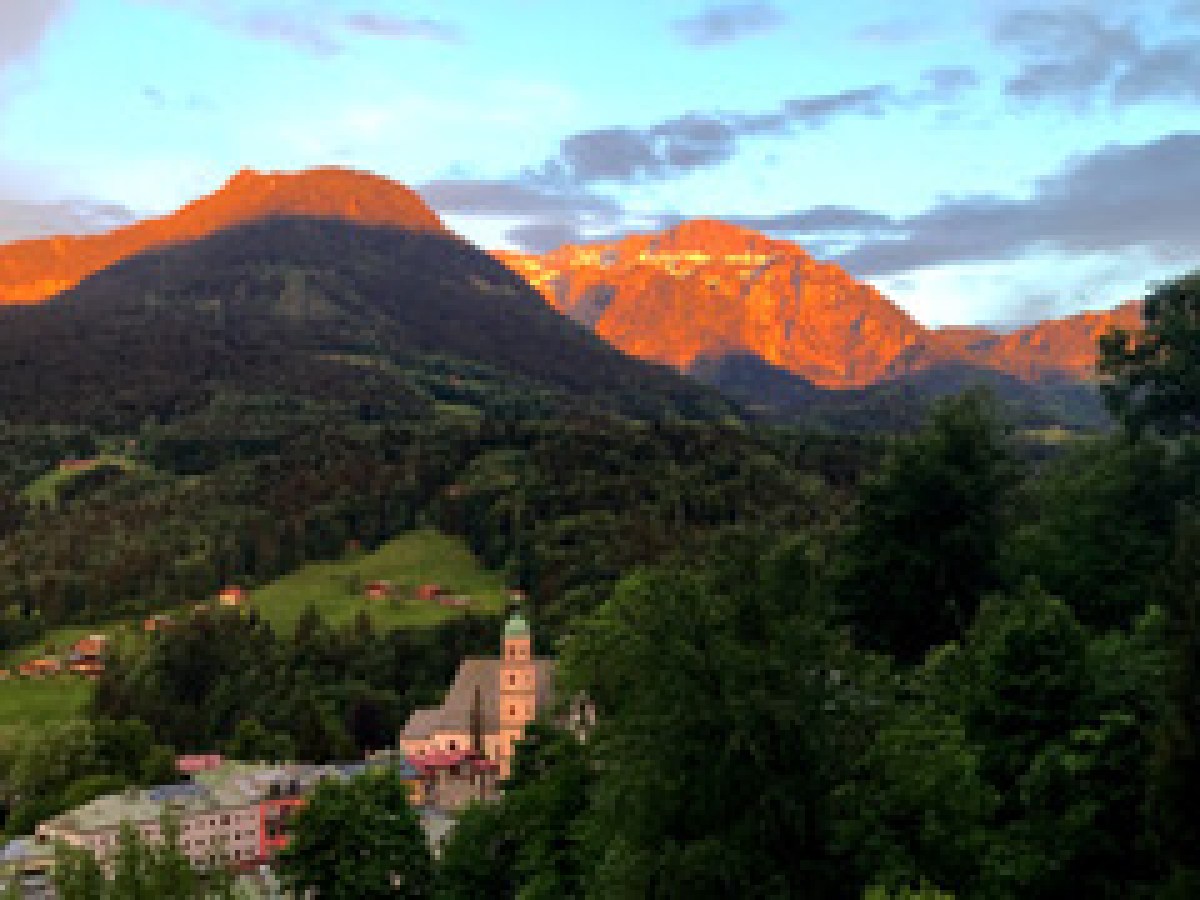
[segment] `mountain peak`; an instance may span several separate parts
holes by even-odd
[[[774,250],[786,250],[789,255],[807,256],[804,250],[794,243],[775,240],[757,231],[719,219],[699,218],[684,221],[653,237],[653,244],[659,249],[688,249],[703,250],[711,253],[734,252],[768,252]]]
[[[362,224],[411,231],[446,233],[447,228],[416,192],[401,184],[366,171],[334,167],[325,167],[291,172],[263,172],[248,168],[238,171],[217,190],[164,217],[147,219],[106,234],[25,241],[0,248],[0,303],[36,303],[64,291],[99,269],[151,248],[200,238],[245,222],[278,216],[342,219]]]
[[[403,185],[366,171],[337,167],[322,167],[291,172],[242,169],[235,174],[217,191],[191,204],[169,219],[212,216],[229,224],[274,215],[296,215],[316,217],[342,218],[366,224],[385,225],[411,230],[442,232],[445,228],[441,221],[414,191]]]

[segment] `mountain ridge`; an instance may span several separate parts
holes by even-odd
[[[981,328],[928,329],[870,285],[857,281],[836,263],[818,261],[798,245],[715,220],[692,220],[662,232],[636,235],[605,243],[565,246],[541,255],[501,252],[495,255],[528,280],[552,304],[630,354],[687,370],[699,361],[746,353],[824,388],[864,388],[950,364],[965,364],[1006,373],[1030,383],[1091,380],[1098,336],[1113,327],[1136,328],[1140,321],[1140,304],[1127,303],[1114,309],[1046,320],[1008,334]]]
[[[228,179],[221,188],[163,216],[143,219],[109,232],[90,235],[33,239],[0,246],[0,304],[32,304],[51,298],[76,285],[95,272],[147,250],[201,238],[242,223],[274,215],[290,215],[345,218],[362,224],[390,226],[412,231],[449,233],[440,219],[414,191],[398,183],[364,171],[334,167],[325,167],[295,172],[262,172],[245,168]]]
[[[904,378],[952,363],[1005,372],[1030,383],[1091,380],[1097,337],[1112,327],[1136,328],[1141,320],[1137,303],[1042,322],[1008,334],[976,328],[928,329],[871,285],[860,282],[834,263],[817,260],[799,245],[719,220],[702,218],[685,221],[663,232],[630,235],[608,243],[566,245],[543,255],[497,252],[491,255],[530,283],[544,300],[628,355],[687,371],[698,361],[745,353],[824,388],[860,388]],[[29,240],[0,247],[0,305],[32,305],[60,295],[99,270],[156,248],[199,239],[249,221],[275,216],[332,218],[414,232],[451,235],[433,209],[412,189],[368,171],[329,167],[290,172],[239,171],[218,190],[162,217],[146,219],[104,234]]]

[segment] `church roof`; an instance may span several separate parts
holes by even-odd
[[[461,663],[455,678],[440,707],[415,709],[401,734],[401,739],[425,740],[440,732],[470,733],[472,709],[478,687],[482,710],[482,727],[485,734],[499,731],[500,714],[499,708],[500,672],[503,660],[496,658],[465,658]],[[536,658],[532,660],[536,674],[536,703],[540,710],[553,704],[555,693],[556,660],[552,658]]]
[[[504,630],[504,635],[506,638],[513,637],[527,637],[531,634],[529,624],[520,611],[515,611],[509,618],[506,623]]]

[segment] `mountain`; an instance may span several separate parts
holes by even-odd
[[[263,173],[251,170],[240,171],[219,190],[164,217],[144,220],[105,234],[21,241],[0,247],[0,304],[35,303],[63,292],[92,273],[145,250],[206,236],[235,225],[274,215],[327,217],[422,232],[447,233],[443,224],[416,193],[397,183],[365,172],[336,168],[323,168],[294,173]]]
[[[298,404],[317,404],[371,418],[418,414],[435,406],[498,406],[507,416],[569,405],[641,414],[723,415],[731,408],[712,391],[672,370],[628,357],[550,307],[515,274],[475,246],[444,231],[436,219],[422,214],[417,231],[330,218],[274,217],[233,225],[208,236],[147,251],[107,267],[47,303],[0,309],[0,407],[7,422],[60,423],[103,431],[128,431],[148,420],[166,423],[250,396],[286,413]]]
[[[750,356],[821,387],[847,389],[906,379],[920,372],[962,372],[962,366],[999,371],[1031,383],[1088,380],[1094,365],[1096,338],[1111,327],[1137,327],[1139,307],[1132,303],[1109,313],[1091,313],[1045,322],[1007,335],[980,329],[928,330],[871,286],[858,282],[836,264],[815,260],[799,246],[718,221],[697,219],[660,233],[627,237],[616,242],[563,247],[542,256],[502,253],[496,255],[533,284],[550,303],[630,354],[688,369],[699,360]]]

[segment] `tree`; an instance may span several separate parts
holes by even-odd
[[[427,898],[432,890],[432,862],[421,825],[409,802],[408,788],[391,766],[378,772],[370,772],[348,782],[326,780],[312,792],[308,804],[292,818],[293,835],[289,846],[278,856],[281,879],[288,889],[301,893],[307,890],[322,900],[389,898]]]
[[[437,900],[476,900],[483,897],[501,899],[515,897],[519,886],[516,871],[518,844],[516,829],[505,801],[485,805],[472,805],[461,813],[455,826],[442,848],[436,871],[433,896]]]
[[[1105,379],[1104,390],[1110,408],[1136,436],[1148,429],[1172,436],[1196,432],[1200,427],[1200,271],[1158,288],[1145,299],[1142,310],[1144,325],[1139,333],[1117,330],[1101,338],[1098,370]]]
[[[845,890],[830,831],[832,795],[862,751],[887,693],[877,669],[826,623],[809,589],[811,562],[740,559],[736,548],[706,571],[664,570],[629,576],[597,612],[580,622],[565,646],[562,661],[568,690],[582,690],[597,704],[598,722],[587,743],[594,765],[588,806],[576,825],[582,846],[585,897],[836,896]],[[783,580],[769,573],[777,565],[792,572],[790,593],[776,590]]]
[[[998,564],[1004,527],[1003,506],[1016,472],[1010,447],[989,394],[970,392],[940,405],[923,431],[913,439],[899,443],[881,467],[879,474],[863,488],[861,502],[836,558],[835,598],[859,640],[866,647],[887,652],[904,662],[916,662],[932,647],[964,634],[983,595],[999,586],[1001,571]]]
[[[87,850],[60,842],[56,847],[54,877],[59,900],[233,900],[234,878],[222,864],[202,870],[195,868],[179,848],[179,822],[168,815],[161,822],[163,840],[153,845],[146,843],[132,825],[126,823],[121,826],[118,851],[112,862],[111,877],[106,876],[104,869]]]
[[[1200,886],[1200,824],[1195,813],[1200,800],[1200,515],[1188,510],[1181,520],[1170,588],[1167,594],[1167,702],[1165,715],[1157,731],[1154,764],[1153,798],[1157,829],[1176,870],[1175,880]]]

